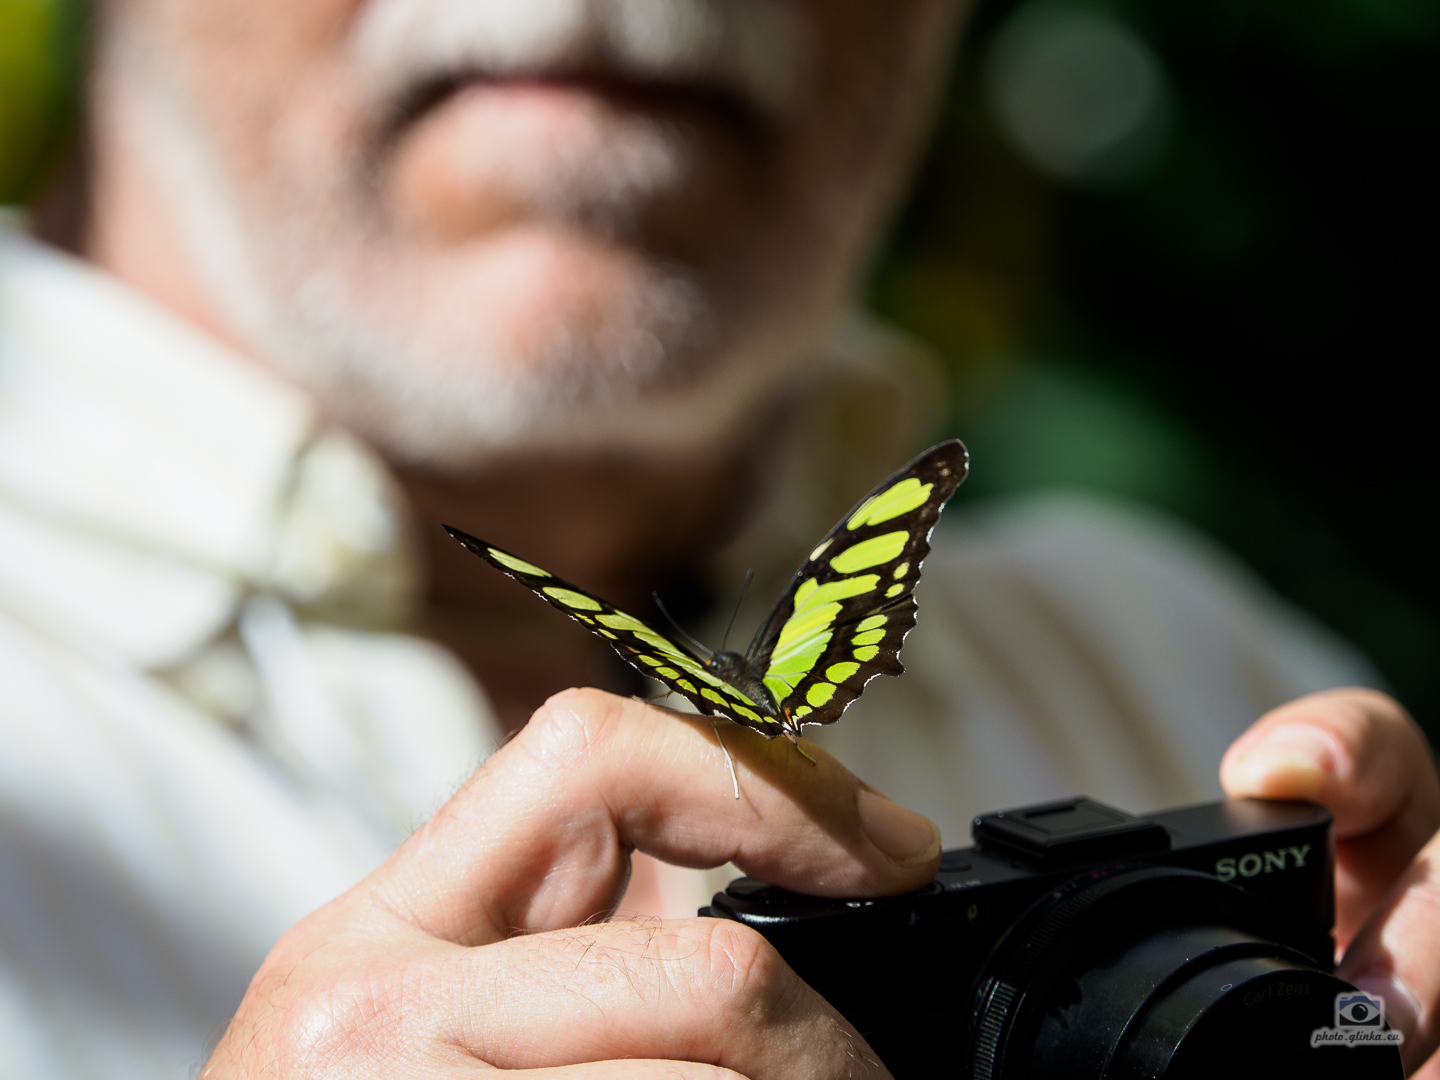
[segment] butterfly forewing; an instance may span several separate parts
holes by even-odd
[[[932,448],[877,486],[822,540],[798,572],[747,653],[780,708],[805,725],[836,721],[872,678],[880,674],[899,675],[903,670],[898,655],[906,635],[915,625],[916,604],[912,595],[939,514],[968,471],[968,453],[959,441],[951,441]]]
[[[445,525],[447,532],[458,542],[503,573],[526,586],[562,613],[609,641],[621,657],[643,674],[688,699],[703,715],[720,716],[772,736],[779,732],[779,724],[766,708],[706,670],[703,662],[687,647],[639,619],[535,565],[460,530]]]

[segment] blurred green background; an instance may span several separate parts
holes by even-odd
[[[57,159],[72,133],[81,41],[81,6],[78,0],[0,0],[0,204],[21,203],[32,197],[57,164]]]
[[[1440,579],[1430,507],[1436,491],[1432,396],[1424,372],[1433,366],[1437,230],[1440,3],[1421,0],[980,0],[917,188],[873,274],[875,309],[938,347],[952,375],[952,429],[971,445],[977,466],[961,498],[1067,487],[1163,507],[1192,523],[1241,556],[1277,590],[1366,651],[1432,738],[1440,737]]]
[[[1437,243],[1436,106],[1440,104],[1440,3],[1411,0],[981,0],[959,54],[920,180],[873,272],[872,306],[937,347],[951,376],[953,430],[967,439],[979,463],[963,499],[1067,487],[1161,507],[1189,521],[1240,555],[1279,591],[1365,650],[1434,738],[1440,733],[1440,583],[1428,510],[1435,491],[1428,370]],[[25,201],[41,186],[73,132],[82,6],[75,0],[0,0],[0,202]]]

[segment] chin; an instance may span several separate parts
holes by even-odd
[[[490,354],[498,371],[519,381],[555,379],[580,391],[587,384],[624,376],[636,382],[682,380],[699,357],[693,343],[704,334],[712,312],[725,301],[700,288],[693,273],[664,265],[631,246],[579,232],[540,225],[520,225],[401,259],[386,254],[352,274],[355,282],[389,280],[389,302],[372,314],[391,323],[385,336],[458,372],[470,369],[477,355]]]

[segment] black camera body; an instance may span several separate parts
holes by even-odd
[[[1305,1076],[1403,1076],[1395,1047],[1311,1048],[1311,1031],[1332,1024],[1336,996],[1352,988],[1333,976],[1334,848],[1329,811],[1304,803],[1235,800],[1172,810],[1140,818],[1083,797],[980,816],[973,824],[974,847],[946,851],[935,879],[919,892],[876,900],[837,900],[800,896],[745,877],[734,882],[701,914],[736,919],[761,932],[804,979],[853,1023],[896,1077],[1032,1078],[1273,1076],[1303,1070]]]

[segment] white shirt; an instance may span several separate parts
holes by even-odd
[[[445,650],[401,631],[415,596],[404,511],[382,466],[355,441],[321,427],[303,397],[92,269],[0,229],[0,1062],[4,1077],[186,1077],[201,1064],[263,956],[284,928],[361,879],[493,749],[499,734],[481,689]],[[1215,772],[1223,747],[1261,712],[1305,691],[1374,680],[1364,662],[1270,598],[1228,559],[1173,523],[1072,498],[946,515],[919,591],[921,617],[904,650],[906,676],[881,680],[819,741],[876,786],[937,820],[949,845],[965,844],[974,813],[1079,792],[1137,811],[1219,796]],[[894,466],[918,383],[888,339],[853,329],[835,346],[833,394],[809,410],[797,447],[779,462],[779,495],[722,561],[733,575],[758,566],[756,595],[776,596],[800,558],[858,494]],[[663,889],[677,915],[692,911],[715,879],[677,871]],[[863,431],[845,428],[845,394],[865,402]]]
[[[187,1077],[203,1060],[263,956],[284,929],[367,874],[484,759],[498,738],[482,694],[450,654],[418,638],[359,627],[400,624],[411,592],[402,518],[383,469],[359,446],[319,427],[303,399],[99,274],[9,234],[0,236],[0,1075],[7,1077]]]

